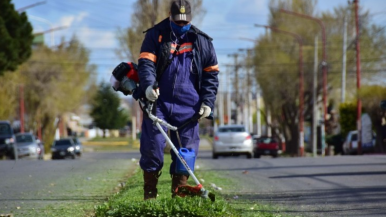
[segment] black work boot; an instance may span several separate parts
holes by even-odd
[[[182,185],[186,185],[187,183],[187,181],[189,177],[190,176],[178,174],[173,174],[171,175],[172,177],[172,185],[171,189],[172,193],[172,197],[174,197],[176,196],[176,192],[177,188],[178,187]]]
[[[143,173],[144,183],[144,200],[156,198],[157,196],[157,186],[158,180],[161,174],[159,171],[149,172],[144,171]]]

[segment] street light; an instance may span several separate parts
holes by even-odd
[[[356,64],[357,84],[357,122],[358,142],[358,147],[357,152],[358,154],[362,154],[362,141],[361,134],[362,129],[361,122],[362,104],[361,100],[359,96],[359,93],[361,85],[361,69],[360,52],[360,48],[359,19],[358,11],[359,7],[359,0],[354,0],[355,8],[355,15],[356,35]]]
[[[35,20],[46,23],[47,24],[50,26],[50,29],[53,29],[53,25],[52,22],[49,21],[49,20],[39,17],[31,15],[29,15],[29,17]],[[50,35],[51,37],[51,42],[50,40],[51,46],[52,47],[53,47],[55,43],[54,39],[55,40],[54,32],[52,30]]]
[[[303,83],[304,79],[303,68],[303,61],[302,52],[303,40],[301,36],[297,34],[290,32],[278,29],[274,27],[263,25],[261,25],[255,24],[256,27],[261,27],[268,28],[274,31],[282,33],[289,35],[293,37],[298,41],[299,47],[299,148],[300,156],[304,156],[304,128],[303,124],[304,120],[304,111],[303,113],[304,107],[304,87]]]
[[[281,12],[296,16],[315,21],[316,22],[320,25],[322,32],[322,47],[323,45],[322,58],[323,60],[321,66],[322,64],[323,74],[323,121],[323,125],[325,125],[327,114],[327,70],[326,43],[326,39],[325,26],[321,19],[316,18],[305,14],[301,14],[296,12],[290,11],[284,9],[280,9],[280,13]]]

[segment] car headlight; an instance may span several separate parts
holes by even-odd
[[[70,152],[74,151],[74,147],[69,147],[67,150]]]
[[[5,142],[6,144],[10,144],[14,143],[14,138],[8,138],[10,139],[6,139]]]
[[[80,146],[76,146],[75,148],[76,150],[80,150]]]

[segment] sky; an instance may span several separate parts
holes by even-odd
[[[44,0],[11,0],[17,10],[36,3],[43,3],[26,10],[35,32],[40,32],[55,28],[64,28],[60,30],[45,34],[45,43],[49,46],[57,46],[63,38],[66,42],[75,34],[87,49],[91,50],[91,63],[97,65],[98,82],[104,81],[108,83],[112,70],[122,61],[132,61],[137,62],[137,60],[120,59],[114,51],[118,46],[116,35],[119,29],[123,29],[130,26],[131,15],[135,9],[134,4],[137,0]],[[240,53],[240,49],[248,49],[253,47],[255,39],[266,31],[262,28],[256,28],[253,24],[267,24],[269,15],[268,4],[269,0],[203,0],[203,6],[207,12],[198,27],[212,37],[219,63],[220,71],[225,70],[225,65],[233,62],[231,54]],[[374,19],[379,25],[386,22],[386,5],[383,0],[360,0],[360,5],[374,14]],[[348,5],[348,0],[318,0],[317,12],[331,10],[335,7]]]

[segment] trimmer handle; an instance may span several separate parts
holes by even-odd
[[[180,129],[184,127],[190,123],[194,121],[196,121],[202,116],[198,113],[196,113],[196,114],[180,126],[177,128]]]
[[[153,85],[153,89],[156,90],[159,88],[158,83],[156,80],[155,83]]]

